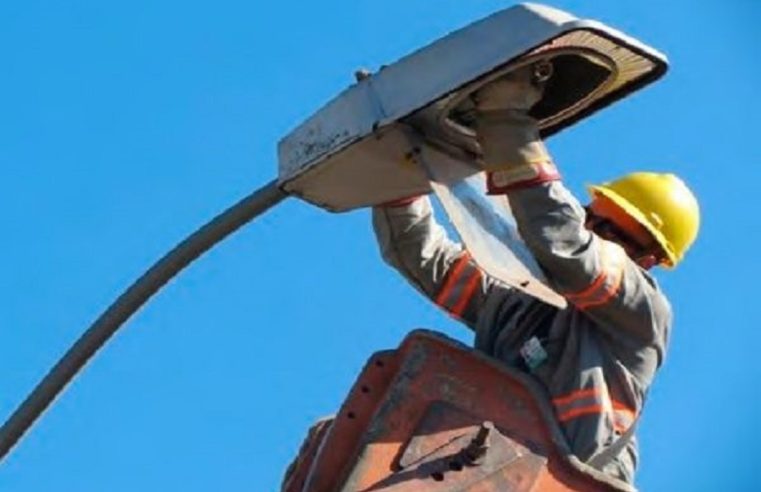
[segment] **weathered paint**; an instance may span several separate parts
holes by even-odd
[[[445,337],[431,332],[419,330],[409,335],[397,350],[377,353],[369,360],[328,431],[311,437],[321,443],[307,442],[303,449],[313,456],[299,459],[284,492],[391,492],[466,491],[470,492],[513,491],[633,491],[629,485],[606,477],[571,456],[543,391],[531,379]]]

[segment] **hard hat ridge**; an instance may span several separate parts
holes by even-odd
[[[588,187],[593,199],[602,196],[613,202],[648,230],[666,253],[666,259],[662,262],[669,267],[673,267],[683,259],[684,255],[696,238],[700,223],[699,205],[695,196],[680,178],[670,173],[635,172],[613,181]]]

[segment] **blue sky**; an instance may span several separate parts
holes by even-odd
[[[0,418],[5,419],[60,355],[112,299],[170,247],[223,208],[276,176],[276,141],[352,81],[356,67],[375,68],[509,4],[495,1],[416,0],[300,2],[183,1],[57,2],[28,0],[0,4],[0,204],[5,238],[0,244]],[[0,491],[273,490],[311,421],[334,411],[370,352],[396,346],[410,328],[429,326],[469,342],[470,334],[423,299],[380,261],[365,210],[335,216],[292,198],[209,253],[166,288],[102,351],[0,466]],[[571,189],[637,169],[670,170],[683,176],[699,196],[704,214],[702,234],[680,269],[658,275],[677,312],[670,354],[655,384],[640,429],[642,460],[638,481],[643,490],[758,490],[761,486],[757,471],[761,408],[757,295],[759,219],[759,34],[754,28],[761,9],[754,0],[601,2],[563,0],[552,4],[624,30],[665,52],[673,65],[664,80],[550,140],[549,144]]]

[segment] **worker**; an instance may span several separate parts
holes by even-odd
[[[654,266],[676,267],[696,237],[699,225],[699,210],[695,197],[680,179],[672,174],[637,172],[599,186],[591,186],[591,203],[584,209],[561,181],[561,175],[540,138],[537,121],[528,115],[531,107],[542,98],[542,84],[536,76],[549,67],[534,64],[488,85],[473,96],[476,107],[475,128],[482,151],[488,194],[503,196],[509,203],[520,234],[540,266],[552,288],[565,297],[568,307],[559,309],[500,282],[483,272],[462,246],[450,240],[435,219],[428,196],[398,200],[373,209],[373,223],[384,259],[416,288],[475,332],[475,348],[507,365],[529,373],[544,386],[551,397],[556,416],[575,456],[611,477],[632,483],[638,459],[634,426],[643,407],[646,393],[666,353],[672,317],[670,304],[649,271]]]

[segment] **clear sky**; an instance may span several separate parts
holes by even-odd
[[[26,0],[0,3],[0,202],[3,236],[0,248],[0,418],[5,419],[54,362],[104,308],[147,267],[184,236],[236,200],[276,176],[276,141],[351,82],[356,67],[375,68],[509,4],[496,1],[415,0],[296,2],[191,1],[69,2]],[[370,352],[396,346],[410,328],[429,326],[468,342],[471,334],[422,298],[380,261],[366,210],[335,216],[292,198],[199,260],[148,304],[92,362],[0,467],[0,490],[18,492],[57,491],[274,491],[308,424],[336,410]],[[640,428],[642,462],[637,482],[646,491],[761,491],[759,473],[761,324],[755,291],[759,275],[759,112],[761,4],[754,0],[601,2],[562,0],[553,5],[622,29],[668,54],[673,68],[661,82],[551,139],[550,146],[571,189],[637,169],[677,171],[695,189],[704,210],[702,235],[679,269],[657,274],[676,311],[671,350],[653,388]]]

